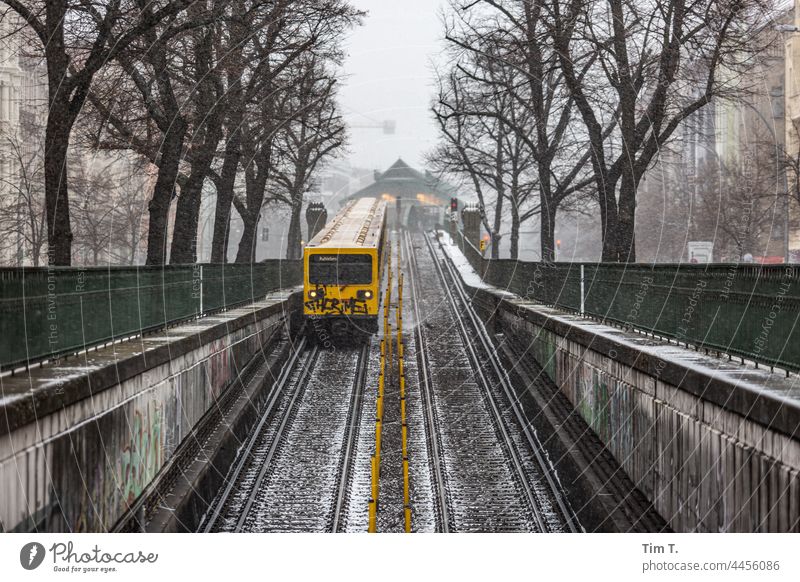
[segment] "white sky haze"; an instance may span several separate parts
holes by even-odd
[[[435,144],[436,130],[428,109],[434,93],[431,61],[443,48],[441,23],[439,17],[442,0],[351,0],[354,6],[369,13],[363,24],[352,33],[346,44],[348,56],[344,64],[345,80],[339,97],[344,116],[350,124],[350,161],[354,166],[383,170],[400,157],[415,167],[422,168],[424,153]],[[395,135],[384,135],[380,129],[359,128],[354,126],[380,122],[391,118],[397,122]]]

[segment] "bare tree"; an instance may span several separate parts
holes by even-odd
[[[212,93],[218,92],[216,75],[212,74],[213,66],[213,36],[224,16],[228,0],[205,0],[191,3],[190,7],[171,18],[161,20],[115,56],[114,60],[99,75],[89,96],[94,123],[88,125],[94,130],[87,136],[91,147],[108,150],[131,150],[148,160],[159,169],[148,208],[148,227],[147,264],[164,264],[167,256],[168,217],[171,205],[179,190],[187,185],[187,175],[182,173],[185,160],[194,156],[201,158],[208,153],[202,146],[207,136],[212,143],[217,129],[215,122],[205,123],[210,108],[218,105]],[[182,205],[179,225],[182,232],[191,224],[197,183],[201,181],[196,172]],[[179,251],[176,260],[185,260],[193,247],[191,237]],[[196,169],[201,174],[205,159],[199,159]]]
[[[759,49],[754,38],[766,22],[763,15],[770,11],[766,0],[654,0],[631,2],[620,0],[556,0],[541,5],[563,78],[582,120],[589,147],[603,230],[603,261],[634,261],[636,256],[634,235],[637,188],[659,148],[665,144],[683,121],[715,98],[724,98],[741,92],[744,73],[752,68],[752,59]]]
[[[5,135],[2,139],[6,142],[8,159],[2,161],[16,170],[8,173],[0,172],[0,197],[3,201],[0,205],[0,248],[4,254],[14,254],[17,266],[22,265],[27,254],[34,266],[39,266],[47,243],[46,212],[42,193],[44,185],[44,161],[42,143],[30,137],[23,141],[18,135]]]
[[[226,28],[225,20],[221,19],[194,30],[180,39],[177,46],[179,53],[184,55],[184,65],[182,71],[185,85],[184,90],[189,96],[186,108],[190,111],[188,120],[192,128],[191,136],[186,144],[187,148],[188,172],[181,184],[177,203],[170,258],[171,264],[196,263],[198,223],[202,197],[202,190],[223,135],[223,123],[225,115],[224,87],[221,68],[217,66],[219,58],[226,48],[221,29]],[[211,12],[224,15],[228,0],[212,0]],[[203,11],[199,10],[195,15],[193,6],[188,13],[195,18],[202,18]]]
[[[472,184],[479,201],[478,207],[485,229],[490,233],[492,258],[498,258],[500,253],[501,229],[507,202],[511,219],[511,257],[517,259],[518,253],[520,224],[540,211],[537,204],[527,206],[537,185],[536,176],[532,171],[534,163],[529,149],[518,133],[506,123],[505,119],[515,119],[524,112],[514,111],[512,98],[505,92],[487,93],[472,80],[459,75],[457,71],[451,71],[447,77],[439,80],[439,95],[433,110],[443,142],[428,156],[429,162],[441,172],[463,176]],[[496,112],[497,116],[478,114],[469,116],[468,111]],[[487,207],[491,201],[493,197],[493,216],[488,216]]]
[[[275,141],[278,134],[291,116],[288,104],[290,92],[284,89],[272,91],[254,110],[260,111],[261,115],[247,115],[241,134],[242,163],[244,171],[244,198],[232,193],[232,202],[243,222],[243,231],[237,251],[236,262],[241,263],[252,262],[255,257],[257,228],[263,205],[270,200],[266,195],[268,181],[272,176],[276,163]]]
[[[783,178],[774,161],[775,143],[755,140],[744,146],[739,156],[727,161],[718,157],[711,157],[702,169],[703,180],[697,193],[696,229],[700,232],[713,234],[716,255],[738,262],[746,254],[759,256],[767,254],[769,243],[785,194],[781,183]]]
[[[539,199],[535,212],[540,218],[540,243],[542,260],[553,261],[555,245],[554,235],[557,211],[576,200],[590,182],[587,172],[589,154],[582,135],[576,134],[572,125],[574,102],[566,89],[543,15],[543,5],[525,0],[480,0],[471,2],[452,0],[449,13],[445,18],[445,38],[451,44],[455,71],[495,101],[501,96],[506,102],[504,107],[493,106],[484,99],[460,104],[456,108],[440,101],[440,115],[448,118],[469,116],[494,119],[515,135],[518,148],[524,146],[531,161],[531,169]],[[516,247],[517,218],[513,215],[518,206],[512,203],[512,247]],[[519,223],[534,213],[530,210],[519,217]]]
[[[226,93],[225,146],[222,163],[218,173],[213,177],[217,192],[212,250],[212,262],[223,262],[227,256],[228,238],[232,205],[234,201],[234,187],[243,156],[242,147],[243,132],[247,131],[251,140],[250,151],[257,156],[252,141],[259,133],[259,121],[246,119],[251,114],[258,115],[271,107],[267,103],[277,103],[285,100],[275,92],[292,92],[292,83],[286,83],[285,72],[301,56],[311,51],[324,56],[328,44],[338,42],[342,24],[355,22],[358,15],[347,3],[329,2],[325,14],[312,2],[269,2],[262,0],[235,0],[229,21],[228,32],[228,49],[222,63],[228,89]],[[260,213],[260,209],[252,216],[246,210],[245,231],[249,237],[253,221]],[[278,119],[278,123],[264,122],[265,135],[269,135],[286,120]]]
[[[160,169],[149,206],[148,264],[162,264],[166,257],[169,208],[173,199],[178,198],[170,259],[173,264],[196,261],[198,220],[203,188],[211,179],[217,191],[212,260],[221,261],[225,259],[232,202],[245,220],[245,232],[249,232],[258,217],[272,157],[269,145],[277,128],[288,121],[284,109],[276,116],[276,104],[284,103],[296,89],[283,73],[298,57],[311,52],[321,59],[337,58],[343,32],[361,17],[345,0],[205,0],[192,5],[178,17],[165,21],[115,59],[115,65],[104,70],[103,81],[90,96],[97,127],[91,146],[103,149],[133,149]],[[242,174],[247,185],[245,199],[236,201],[233,188]],[[249,139],[249,160],[243,141]]]
[[[112,263],[111,243],[114,238],[114,215],[117,203],[116,188],[110,164],[102,164],[100,168],[95,168],[80,156],[70,156],[70,175],[73,203],[72,211],[75,237],[74,256],[78,258],[78,263],[82,265],[96,266]]]
[[[287,259],[298,259],[302,257],[301,214],[306,193],[311,187],[316,174],[326,161],[341,150],[345,143],[346,128],[336,105],[336,82],[332,76],[316,58],[310,57],[300,64],[296,83],[297,95],[291,105],[298,112],[278,135],[277,143],[283,163],[276,168],[275,179],[278,186],[276,193],[279,199],[290,205],[291,211],[287,245]]]
[[[67,162],[71,132],[85,102],[95,75],[109,61],[125,51],[137,40],[152,33],[154,28],[164,21],[174,18],[192,4],[195,0],[113,0],[97,3],[80,0],[3,0],[6,5],[23,20],[41,45],[47,67],[48,93],[48,112],[45,133],[45,155],[44,159],[45,193],[48,227],[48,251],[50,263],[56,265],[70,265],[72,236],[69,207]]]

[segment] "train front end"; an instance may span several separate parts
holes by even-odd
[[[340,341],[344,339],[363,340],[378,331],[378,315],[380,303],[380,280],[382,251],[385,233],[385,203],[376,199],[365,198],[351,202],[311,240],[304,250],[304,312],[307,336],[313,341]]]
[[[304,313],[307,319],[307,331],[320,340],[325,334],[337,338],[350,335],[355,338],[376,333],[378,329],[379,290],[378,259],[376,249],[324,248],[306,248],[304,256]]]

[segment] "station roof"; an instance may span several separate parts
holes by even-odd
[[[400,158],[392,166],[383,173],[375,172],[375,182],[350,196],[346,200],[353,200],[363,198],[380,198],[389,201],[399,198],[408,200],[417,199],[421,204],[444,206],[449,205],[449,198],[458,196],[455,187],[445,183],[429,172],[424,173],[414,169]]]

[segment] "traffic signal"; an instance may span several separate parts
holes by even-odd
[[[452,212],[457,212],[458,208],[458,199],[456,198],[451,198],[450,204],[450,208]]]

